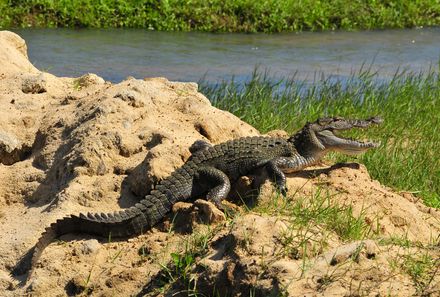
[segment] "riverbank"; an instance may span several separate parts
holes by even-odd
[[[273,0],[259,1],[236,0],[230,1],[213,0],[208,2],[200,0],[190,1],[169,0],[165,1],[116,1],[112,0],[94,1],[64,1],[34,0],[32,1],[1,1],[0,6],[0,28],[23,27],[52,27],[101,28],[112,27],[143,28],[153,30],[181,31],[238,32],[278,32],[312,30],[334,30],[338,29],[351,30],[362,29],[407,28],[440,25],[440,4],[433,0],[409,1],[396,0],[392,1],[349,1],[345,0],[319,1],[310,0],[302,1],[277,1]]]

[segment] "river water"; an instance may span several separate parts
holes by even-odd
[[[276,77],[289,77],[295,74],[297,79],[310,81],[324,75],[343,79],[358,71],[369,67],[378,72],[380,78],[389,79],[398,69],[416,72],[432,69],[438,70],[440,54],[440,28],[426,28],[424,29],[368,31],[356,32],[289,33],[283,34],[229,34],[157,32],[137,29],[107,29],[103,30],[87,29],[21,29],[15,31],[27,41],[30,60],[39,68],[59,76],[78,76],[90,72],[96,73],[107,80],[118,82],[130,75],[139,78],[160,76],[179,81],[199,81],[203,76],[206,81],[214,83],[223,80],[230,80],[233,75],[237,81],[242,82],[249,78],[256,65],[261,70],[267,70]]]

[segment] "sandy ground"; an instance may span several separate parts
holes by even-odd
[[[298,242],[285,243],[287,232],[297,239],[304,230],[293,224],[288,216],[271,212],[254,211],[244,206],[234,206],[239,215],[227,219],[211,205],[201,201],[195,206],[183,204],[176,207],[173,213],[185,219],[178,221],[173,215],[144,235],[118,242],[84,235],[66,235],[46,248],[31,278],[25,284],[22,277],[12,277],[9,272],[21,256],[35,244],[44,228],[57,219],[69,214],[91,211],[107,212],[130,206],[145,195],[155,183],[181,165],[190,155],[188,148],[195,140],[203,139],[214,144],[242,136],[258,135],[258,131],[229,113],[212,107],[208,99],[197,91],[197,84],[171,82],[164,78],[127,79],[114,85],[91,73],[78,78],[60,78],[38,70],[28,61],[25,40],[10,32],[0,30],[0,296],[62,296],[81,295],[104,296],[155,296],[188,295],[188,289],[195,284],[202,295],[259,296],[364,296],[383,296],[440,295],[440,216],[439,211],[425,206],[409,193],[398,193],[372,179],[364,166],[354,163],[331,167],[323,165],[288,177],[289,199],[295,201],[301,197],[311,197],[324,188],[334,204],[352,207],[354,217],[360,217],[374,231],[368,240],[343,240],[337,233],[321,229],[318,223],[309,231],[308,241],[325,243],[305,257],[294,256],[285,251]],[[180,251],[199,234],[209,234],[205,248],[186,269],[188,277],[165,277],[173,254]],[[423,275],[412,273],[407,260],[423,256],[429,260]],[[262,204],[273,199],[273,187],[265,182],[258,197]]]

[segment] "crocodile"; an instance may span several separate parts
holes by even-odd
[[[365,128],[382,122],[381,117],[372,117],[366,120],[352,119],[346,119],[339,117],[328,117],[309,122],[299,131],[288,138],[260,136],[238,138],[213,146],[204,141],[197,141],[189,148],[192,154],[182,167],[177,169],[168,177],[159,182],[150,193],[132,207],[112,213],[91,213],[67,216],[56,221],[45,230],[36,244],[21,259],[12,271],[14,275],[27,274],[29,278],[45,247],[62,235],[70,233],[82,233],[114,238],[126,238],[138,235],[148,230],[163,219],[170,211],[176,202],[190,200],[201,197],[205,197],[217,206],[222,209],[222,200],[227,197],[233,183],[243,176],[251,174],[257,170],[265,169],[269,177],[275,184],[281,194],[285,196],[287,192],[285,174],[297,171],[316,163],[326,154],[331,151],[337,151],[347,154],[357,154],[379,146],[379,143],[369,141],[365,142],[339,136],[337,131],[355,128]]]

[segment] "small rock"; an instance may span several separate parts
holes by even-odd
[[[390,217],[390,219],[394,226],[399,227],[406,226],[407,224],[406,219],[402,217],[394,215]]]
[[[176,203],[172,206],[172,212],[175,213],[182,212],[186,212],[192,209],[193,208],[193,204],[185,202],[182,202],[180,201]]]
[[[375,242],[371,240],[367,240],[365,241],[364,242],[365,246],[365,250],[366,256],[368,259],[372,259],[373,258],[377,255],[378,251],[378,248]]]
[[[17,149],[21,147],[21,143],[20,142],[15,136],[12,136],[4,132],[0,131],[0,154],[2,151],[6,153],[10,153]]]
[[[264,173],[258,175],[260,171],[258,168],[255,172],[255,175],[249,176],[243,176],[238,179],[232,186],[232,188],[229,194],[228,199],[234,202],[239,204],[244,202],[251,203],[252,197],[255,201],[259,193],[259,187],[264,179]]]
[[[210,224],[220,222],[225,220],[226,218],[223,212],[218,209],[213,203],[201,199],[197,199],[194,204],[183,202],[178,202],[174,204],[172,210],[175,215],[173,219],[174,227],[175,231],[182,233],[191,233],[195,225],[198,223]]]
[[[342,263],[350,258],[354,261],[357,262],[362,251],[365,251],[366,257],[370,259],[374,257],[377,252],[377,248],[375,243],[371,240],[367,240],[363,241],[359,241],[341,246],[334,249],[324,254],[323,256],[326,262],[333,266],[337,265]]]
[[[22,89],[23,93],[30,93],[34,94],[43,93],[47,91],[47,81],[45,76],[43,72],[40,75],[28,77],[23,79],[22,84]]]
[[[196,215],[194,211],[194,205],[190,203],[182,202],[178,202],[172,206],[172,210],[174,214],[173,221],[174,230],[179,233],[188,234],[192,232],[196,219]]]
[[[0,164],[11,165],[23,159],[30,150],[30,148],[26,146],[23,146],[21,142],[14,136],[1,131],[0,132]]]
[[[81,252],[84,254],[93,254],[97,252],[101,247],[101,244],[95,239],[92,239],[84,241],[81,247]]]
[[[105,80],[97,75],[92,73],[88,73],[76,79],[77,84],[81,87],[87,87],[91,85],[102,84],[106,83],[105,82]]]
[[[208,201],[200,199],[199,199],[194,202],[195,206],[199,208],[199,217],[201,221],[207,224],[211,224],[221,222],[226,220],[225,214],[221,211],[212,203]]]
[[[126,102],[128,102],[130,106],[137,107],[142,107],[144,106],[144,102],[139,98],[139,94],[136,92],[132,90],[123,90],[115,95],[114,98],[119,98]]]

